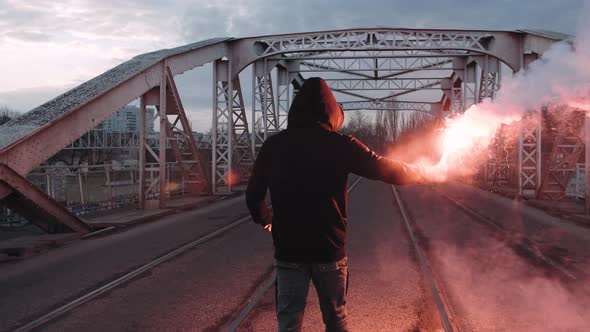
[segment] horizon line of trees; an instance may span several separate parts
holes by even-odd
[[[374,119],[371,119],[367,114],[360,111],[354,111],[349,121],[340,131],[344,134],[352,135],[371,148],[382,154],[389,152],[397,147],[405,146],[409,149],[419,150],[418,153],[429,155],[436,154],[431,143],[438,132],[442,125],[440,120],[429,115],[417,112],[377,111]]]

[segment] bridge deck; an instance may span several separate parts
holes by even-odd
[[[411,217],[416,223],[415,231],[445,292],[455,323],[464,330],[542,330],[545,326],[581,331],[590,319],[586,310],[590,297],[587,280],[590,270],[590,230],[550,216],[536,209],[473,188],[450,183],[438,189],[467,207],[492,218],[510,232],[508,237],[453,205],[439,192],[430,187],[398,187]],[[269,235],[250,222],[246,222],[137,277],[76,309],[45,327],[48,331],[89,330],[194,330],[217,329],[226,324],[245,306],[269,275],[272,258],[272,245]],[[4,268],[0,276],[0,330],[11,329],[95,288],[183,244],[210,233],[247,214],[242,196],[198,211],[182,213],[114,235],[86,241]],[[414,328],[433,330],[439,327],[438,316],[410,245],[389,187],[380,183],[362,180],[351,194],[349,251],[350,271],[349,307],[353,330],[406,331]],[[239,330],[271,331],[275,329],[272,287],[254,307]],[[322,323],[314,292],[310,292],[304,326],[311,331],[318,330]],[[572,273],[577,279],[573,280],[540,261],[540,256],[552,260]],[[534,255],[524,249],[532,246],[537,251]]]

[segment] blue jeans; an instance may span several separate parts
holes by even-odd
[[[347,331],[346,295],[348,286],[348,277],[347,258],[336,262],[322,264],[296,263],[274,260],[277,273],[276,294],[276,308],[279,332],[301,331],[302,324],[310,280],[312,281],[316,289],[318,296],[323,319],[327,331]]]

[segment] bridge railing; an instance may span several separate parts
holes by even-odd
[[[138,204],[140,186],[139,179],[139,166],[135,164],[106,164],[104,165],[79,165],[71,166],[62,165],[40,166],[28,175],[28,179],[51,197],[79,216],[92,215],[102,212],[127,206]],[[184,195],[188,193],[186,184],[177,162],[167,162],[166,170],[169,181],[166,194],[170,196]],[[148,186],[158,175],[158,163],[146,163],[147,180],[144,186]],[[156,190],[151,194],[154,198],[160,195],[156,185]]]

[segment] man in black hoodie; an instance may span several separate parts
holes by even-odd
[[[308,78],[293,101],[288,117],[288,128],[269,138],[265,141],[256,160],[246,193],[247,204],[254,221],[272,232],[275,251],[275,264],[277,272],[277,285],[276,294],[279,331],[300,331],[310,279],[317,291],[326,331],[347,331],[345,300],[348,282],[348,273],[345,246],[347,230],[347,179],[349,173],[393,184],[416,183],[422,181],[422,173],[418,167],[379,156],[353,137],[337,133],[344,121],[344,114],[325,81],[320,78]],[[272,207],[272,212],[264,199],[269,188]]]

